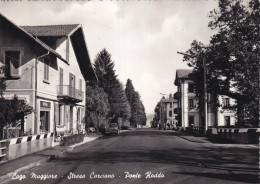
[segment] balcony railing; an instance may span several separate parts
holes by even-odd
[[[84,95],[83,91],[76,89],[76,88],[69,85],[59,85],[57,86],[58,88],[58,98],[66,99],[70,99],[74,100],[83,101],[84,99]]]
[[[178,92],[174,93],[174,99],[178,99],[176,100],[181,99],[181,92]]]

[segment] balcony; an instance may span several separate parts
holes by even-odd
[[[174,99],[178,99],[176,100],[181,99],[181,92],[178,92],[174,93]]]
[[[181,114],[181,108],[175,108],[174,110],[174,114]]]
[[[59,85],[57,86],[58,94],[58,99],[66,100],[74,102],[80,102],[84,100],[84,92],[80,90],[76,89],[76,88],[69,85]]]

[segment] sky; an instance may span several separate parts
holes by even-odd
[[[0,1],[0,12],[12,21],[18,25],[46,25],[69,24],[82,24],[91,60],[93,62],[98,52],[105,48],[110,53],[115,64],[115,69],[120,81],[125,85],[128,78],[132,80],[135,90],[139,92],[147,114],[153,114],[155,106],[162,96],[160,93],[169,95],[176,92],[176,86],[173,85],[175,79],[176,69],[190,69],[182,60],[183,56],[178,54],[177,51],[188,51],[193,40],[197,40],[202,42],[208,44],[210,37],[215,33],[207,27],[210,20],[208,16],[210,11],[217,7],[219,1],[215,0],[133,0],[91,1],[48,0],[25,0],[23,1]]]

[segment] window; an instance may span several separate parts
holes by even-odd
[[[169,117],[172,117],[172,111],[169,111]]]
[[[64,69],[60,68],[60,84],[62,87],[63,83],[63,70]]]
[[[61,104],[59,104],[59,118],[58,125],[62,125],[63,123],[62,124],[63,120],[63,105]]]
[[[172,103],[170,101],[170,108],[172,108]]]
[[[189,127],[195,126],[194,125],[194,116],[189,116]]]
[[[230,102],[229,104],[230,100],[229,98],[225,98],[224,101],[224,107],[229,107],[230,106]]]
[[[5,71],[6,77],[19,77],[19,72],[20,56],[20,51],[6,51],[5,54]]]
[[[45,59],[44,59],[44,79],[45,81],[49,81],[49,63],[50,65],[49,60]]]
[[[194,83],[189,83],[188,86],[188,91],[189,93],[193,93],[194,91]]]
[[[225,126],[230,126],[230,116],[225,116],[224,118],[225,122]]]
[[[189,99],[189,106],[190,110],[192,108],[194,108],[194,99]]]
[[[82,91],[82,79],[79,79],[79,90]]]
[[[63,94],[63,70],[64,69],[60,68],[60,84],[59,82],[60,86],[59,89],[60,91],[59,90],[60,94]]]

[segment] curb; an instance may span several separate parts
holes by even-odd
[[[175,135],[185,140],[190,142],[201,143],[210,143],[210,141],[206,142],[202,141],[196,141],[188,139],[184,137],[182,137],[186,135],[181,135],[181,133],[175,132],[174,131],[174,135]],[[191,136],[190,134],[189,136]]]
[[[3,184],[9,182],[14,174],[17,174],[24,171],[39,165],[44,162],[46,162],[56,158],[61,158],[67,154],[67,153],[72,152],[74,148],[84,144],[95,140],[103,136],[98,136],[96,137],[92,137],[94,138],[88,141],[84,142],[83,142],[69,146],[64,150],[59,152],[54,155],[50,155],[50,157],[49,158],[45,158],[33,163],[31,163],[27,165],[14,170],[14,171],[8,173],[2,176],[0,176],[0,183]]]
[[[183,137],[184,136],[177,136],[179,137],[190,142],[201,143],[207,143],[209,142],[196,141],[191,140]]]

